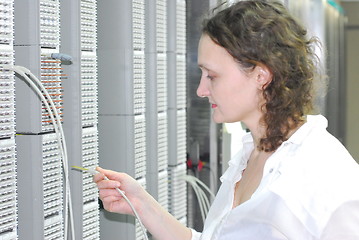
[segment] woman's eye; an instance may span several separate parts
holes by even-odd
[[[214,77],[209,75],[207,75],[207,77],[209,80],[213,80]]]

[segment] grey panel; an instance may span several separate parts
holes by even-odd
[[[63,197],[63,182],[61,156],[56,136],[55,134],[47,134],[43,135],[16,135],[17,153],[18,181],[18,207],[19,211],[18,216],[18,223],[19,239],[59,239],[63,238],[64,234]]]
[[[97,127],[98,117],[98,96],[97,59],[96,49],[97,47],[97,12],[95,0],[78,0],[74,1],[62,1],[61,4],[61,52],[68,54],[72,57],[71,63],[65,62],[61,65],[68,77],[64,83],[64,112],[65,118],[64,125],[64,129],[67,141],[70,166],[75,165],[93,169],[99,165],[98,152],[98,131]],[[99,226],[99,218],[98,191],[96,186],[92,181],[92,176],[87,173],[83,173],[75,171],[70,171],[70,183],[71,185],[73,206],[78,206],[73,208],[75,233],[75,239],[100,239]]]

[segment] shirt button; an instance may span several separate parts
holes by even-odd
[[[273,168],[272,167],[269,171],[269,173],[272,173],[273,172]]]

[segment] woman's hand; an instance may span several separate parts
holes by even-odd
[[[137,181],[127,174],[103,169],[97,166],[96,170],[100,172],[93,177],[95,183],[96,183],[99,190],[99,196],[103,203],[104,207],[107,211],[119,213],[124,214],[128,214],[135,215],[129,205],[116,189],[117,187],[124,192],[127,197],[131,202],[136,210],[141,209],[149,195]],[[105,180],[104,177],[105,176],[110,180]]]
[[[104,206],[107,211],[125,214],[130,214],[135,215],[129,205],[126,201],[116,189],[117,188],[125,192],[125,194],[141,217],[142,222],[155,239],[162,240],[187,240],[191,239],[191,230],[184,226],[175,218],[166,211],[135,179],[126,174],[104,169],[97,167],[96,169],[99,173],[94,176],[94,181],[97,185],[99,189],[99,194]],[[109,180],[103,180],[105,175]]]

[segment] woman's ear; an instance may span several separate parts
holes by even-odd
[[[266,65],[262,64],[257,64],[254,70],[255,75],[254,75],[256,78],[256,82],[258,86],[259,89],[263,90],[269,85],[273,78],[273,75],[269,68]]]

